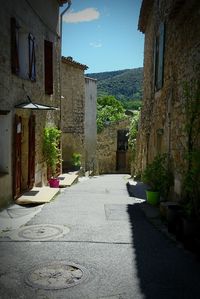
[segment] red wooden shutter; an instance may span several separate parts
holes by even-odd
[[[18,44],[18,34],[19,26],[18,26],[16,21],[15,18],[11,18],[11,67],[12,73],[17,74],[19,74],[19,61]]]
[[[44,56],[45,74],[45,93],[51,95],[49,94],[53,94],[53,43],[45,40],[44,43]]]
[[[30,190],[33,186],[35,181],[35,115],[31,115],[29,119],[29,152],[28,169],[28,187]]]
[[[22,124],[21,117],[15,115],[14,130],[14,154],[13,173],[13,193],[14,199],[16,199],[20,196],[21,192],[21,140],[22,132],[21,134]]]
[[[36,66],[35,49],[35,39],[32,34],[29,34],[28,38],[29,48],[29,79],[33,81],[37,80],[36,79]]]

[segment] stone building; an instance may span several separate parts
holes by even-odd
[[[141,32],[145,34],[144,59],[144,80],[143,107],[141,113],[141,117],[137,145],[137,149],[136,168],[138,173],[142,171],[149,162],[159,153],[168,153],[171,161],[171,166],[174,177],[174,183],[173,192],[174,198],[180,198],[183,187],[183,178],[182,174],[185,167],[185,156],[187,145],[187,139],[185,127],[186,121],[184,90],[184,82],[190,83],[194,80],[199,79],[200,47],[200,24],[199,20],[200,14],[200,2],[196,0],[187,1],[183,0],[143,0],[140,13],[138,27]],[[196,139],[196,146],[199,146],[199,141]]]
[[[1,21],[0,34],[0,151],[1,155],[0,164],[0,205],[5,204],[18,197],[26,190],[29,190],[34,185],[40,186],[45,182],[46,176],[46,167],[43,156],[42,147],[43,130],[46,125],[51,124],[59,126],[60,118],[60,113],[53,108],[59,107],[60,103],[59,71],[60,55],[59,18],[59,6],[67,2],[63,0],[44,0],[42,1],[8,0],[1,2],[0,17]]]
[[[62,57],[62,103],[61,108],[62,130],[62,150],[63,170],[70,170],[72,167],[72,157],[73,153],[77,153],[81,154],[81,163],[84,171],[94,170],[94,165],[96,165],[96,103],[97,91],[96,80],[89,78],[85,78],[84,72],[88,67],[73,60],[72,57]]]
[[[126,119],[107,125],[103,130],[103,131],[97,134],[97,152],[98,170],[99,174],[108,173],[130,173],[130,167],[131,160],[130,162],[131,153],[128,148],[128,133],[130,125],[130,119],[128,116]]]

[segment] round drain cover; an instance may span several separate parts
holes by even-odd
[[[11,233],[10,237],[15,240],[20,240],[39,241],[44,241],[49,240],[54,238],[58,238],[68,233],[70,229],[64,226],[55,225],[47,224],[40,224],[42,225],[37,225],[25,226],[16,231],[12,233]]]
[[[55,262],[53,263],[49,263],[41,265],[38,266],[31,270],[25,277],[25,282],[29,285],[35,288],[46,289],[62,289],[71,287],[76,285],[80,283],[84,280],[85,280],[87,276],[87,272],[86,269],[81,266],[77,265],[73,263],[59,262]]]

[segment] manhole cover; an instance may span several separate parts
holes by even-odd
[[[47,224],[43,224],[41,225],[37,225],[25,226],[16,231],[15,231],[10,235],[11,239],[17,240],[40,241],[44,241],[56,238],[58,238],[68,233],[70,229],[64,226],[55,225]]]
[[[37,266],[28,273],[25,277],[25,282],[30,286],[35,288],[46,289],[62,289],[71,287],[76,285],[80,283],[87,278],[88,274],[86,269],[81,266],[77,265],[73,263],[59,262],[49,263]]]

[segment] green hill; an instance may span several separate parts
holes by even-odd
[[[137,68],[133,69],[128,69],[116,71],[96,73],[90,73],[86,74],[86,76],[91,77],[97,79],[97,88],[98,96],[107,94],[115,96],[118,100],[122,101],[137,100],[141,100],[142,98],[143,71],[143,68]]]

